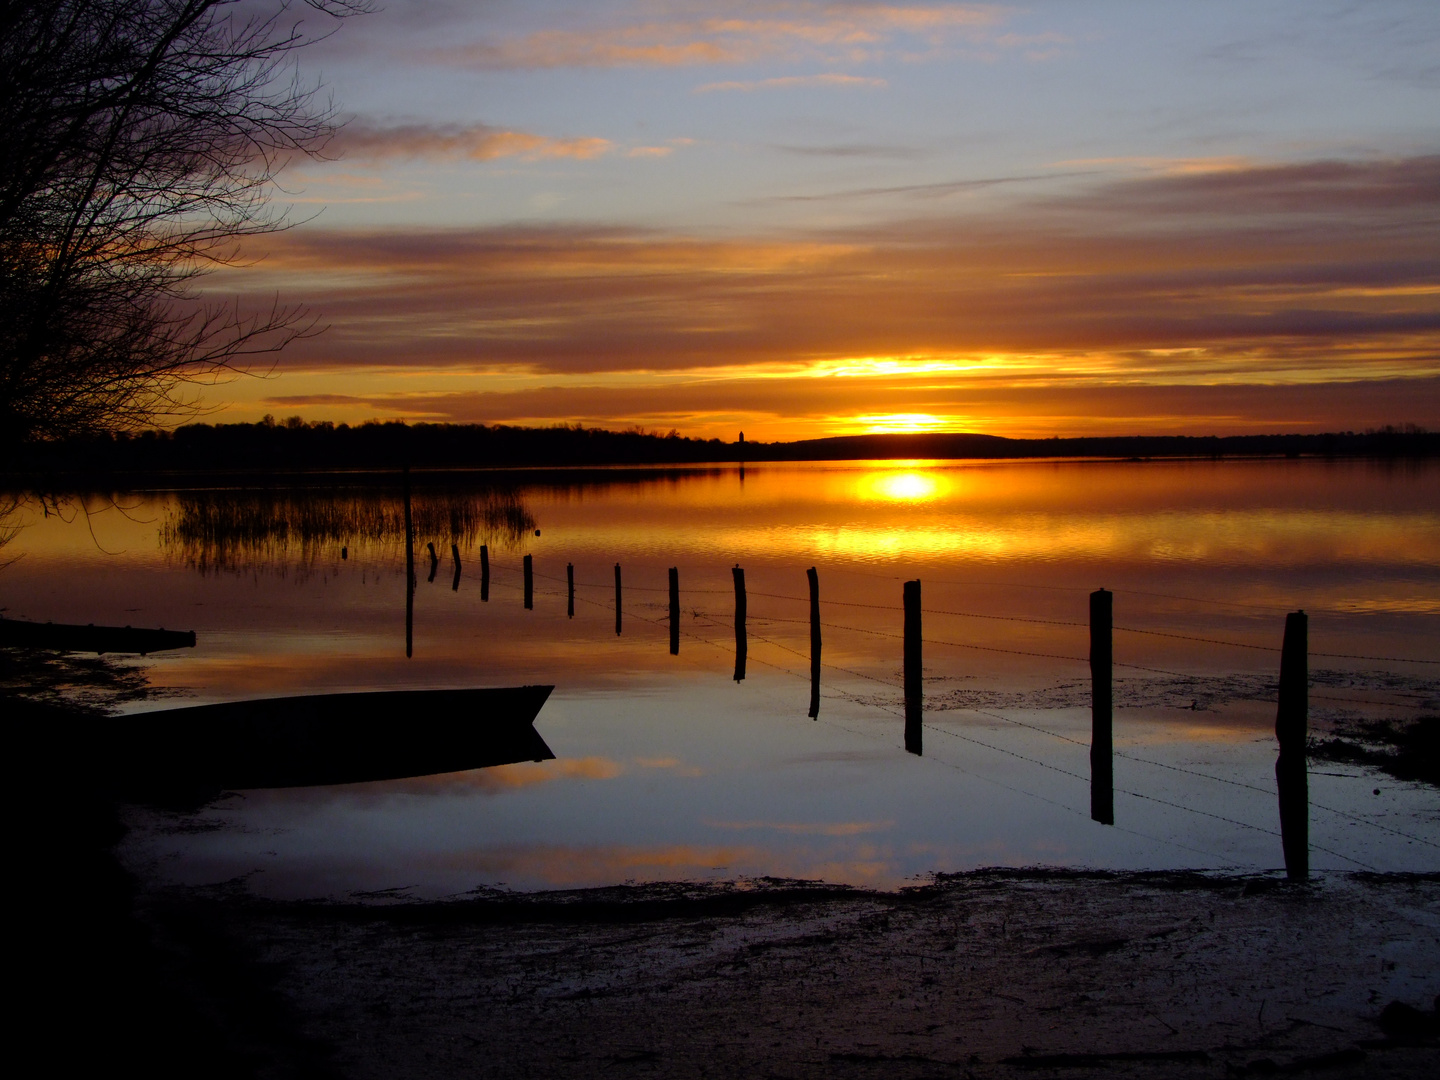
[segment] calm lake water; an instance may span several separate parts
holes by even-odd
[[[848,463],[668,472],[611,470],[495,487],[471,478],[416,477],[413,500],[417,535],[412,657],[406,657],[403,503],[395,490],[189,491],[77,496],[50,513],[23,503],[0,576],[5,618],[195,629],[198,647],[144,660],[150,683],[176,696],[127,711],[252,697],[372,689],[555,684],[536,726],[557,759],[392,783],[237,793],[191,815],[134,810],[125,857],[155,879],[195,885],[242,878],[255,894],[305,898],[399,889],[412,896],[666,880],[790,876],[892,888],[940,872],[1004,865],[1268,869],[1282,865],[1274,781],[1275,687],[1285,612],[1309,613],[1312,731],[1359,717],[1402,717],[1440,710],[1440,467],[1432,465],[1302,461],[1154,463]],[[1434,791],[1348,766],[1311,765],[1312,868],[1433,870],[1440,866],[1440,807]],[[1088,592],[1115,591],[1115,825],[1089,820]],[[926,710],[923,756],[903,749],[902,581],[922,581]],[[811,720],[807,567],[819,572],[824,660],[819,717]],[[736,682],[732,566],[745,569],[749,610],[747,675]],[[678,568],[682,613],[679,655],[669,654],[667,570]],[[535,560],[534,610],[521,604],[521,562]],[[615,632],[614,566],[623,571],[622,632]],[[490,552],[490,597],[480,597],[479,545]],[[566,564],[575,566],[576,613],[566,615]],[[432,581],[427,542],[441,556]]]

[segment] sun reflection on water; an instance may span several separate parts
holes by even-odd
[[[861,500],[906,503],[934,502],[949,496],[952,490],[952,481],[942,473],[935,471],[906,469],[894,471],[880,471],[863,474],[856,483],[856,494]]]

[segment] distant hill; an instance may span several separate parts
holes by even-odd
[[[659,466],[860,459],[1199,458],[1239,456],[1440,457],[1440,434],[1411,426],[1358,433],[1223,436],[1140,436],[1022,439],[963,433],[882,434],[843,436],[783,443],[727,442],[573,426],[526,428],[508,426],[378,423],[353,426],[291,421],[280,424],[187,425],[170,432],[110,435],[22,447],[5,469],[12,476],[231,476],[241,479],[301,473],[392,472],[404,465],[417,469],[503,469],[638,465]]]
[[[892,434],[845,436],[803,441],[764,448],[782,460],[930,458],[940,459],[1061,457],[1066,458],[1122,458],[1249,456],[1435,456],[1440,453],[1440,434],[1413,427],[1406,429],[1393,428],[1362,433],[1296,434],[1225,436],[1109,436],[1037,439],[1010,439],[988,435],[955,433]],[[751,460],[761,460],[758,452]]]

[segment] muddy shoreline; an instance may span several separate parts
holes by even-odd
[[[259,1075],[322,1072],[345,1077],[566,1076],[996,1077],[1093,1075],[1210,1077],[1320,1071],[1335,1076],[1431,1076],[1440,1060],[1433,1010],[1440,983],[1440,874],[1322,875],[1308,885],[1287,885],[1276,876],[1181,873],[1119,874],[1037,869],[971,872],[891,894],[774,880],[711,886],[675,884],[515,895],[488,892],[447,902],[278,903],[250,898],[240,885],[142,895],[135,910],[175,955],[223,944],[230,957],[229,992],[248,980],[269,1003],[270,1029],[250,1032]]]
[[[47,814],[25,837],[25,871],[47,886],[28,897],[39,948],[20,984],[35,987],[20,1015],[59,1033],[68,1063],[97,1070],[127,1063],[155,1076],[514,1077],[713,1076],[840,1077],[1025,1076],[1210,1077],[1312,1073],[1325,1076],[1432,1077],[1440,1064],[1434,1000],[1440,992],[1440,873],[1316,875],[1309,885],[1285,884],[1278,874],[1127,873],[1045,868],[970,871],[890,893],[781,880],[657,884],[531,893],[479,890],[463,898],[425,903],[390,893],[337,902],[277,902],[255,898],[242,880],[205,888],[164,887],[124,871],[114,856],[124,826],[94,779],[77,773],[72,793],[58,797],[43,769],[22,780],[19,792]],[[79,715],[30,703],[14,710],[32,723],[32,760],[60,760]]]

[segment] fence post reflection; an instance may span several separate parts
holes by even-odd
[[[615,590],[615,631],[617,636],[621,634],[622,628],[622,603],[621,580],[621,565],[617,562],[614,568]]]
[[[1308,716],[1308,621],[1304,610],[1287,614],[1283,639],[1276,730],[1278,749],[1276,772],[1283,850],[1287,879],[1304,881],[1308,876],[1308,786],[1306,752]]]
[[[922,649],[921,582],[917,580],[905,582],[903,588],[904,614],[904,649],[905,747],[907,751],[917,755],[922,755],[923,694],[922,681]]]
[[[739,682],[745,678],[748,647],[746,626],[747,612],[747,601],[744,571],[738,564],[732,570],[735,594],[735,625],[736,655],[734,675],[734,681]]]
[[[819,609],[819,595],[818,576],[816,568],[812,567],[807,570],[807,577],[809,586],[811,663],[810,667],[811,681],[811,695],[808,716],[813,719],[818,718],[820,695],[821,651],[821,633]]]
[[[481,602],[488,602],[490,573],[489,566],[488,546],[483,544],[480,548],[481,578]]]
[[[452,542],[451,551],[454,570],[452,585],[452,591],[458,591],[461,577],[461,563],[459,551],[457,543]]]
[[[573,563],[567,563],[567,616],[573,619],[575,608],[574,604],[575,598],[574,571]]]
[[[413,657],[413,614],[416,579],[414,569],[413,534],[409,468],[407,464],[403,469],[403,524],[405,536],[406,576],[406,612],[405,645],[407,658]]]
[[[533,611],[533,556],[527,553],[523,558],[523,585],[524,609]]]
[[[427,583],[433,583],[437,575],[439,563],[439,559],[433,542],[427,542],[427,548],[430,561],[430,571],[427,579]]]
[[[669,598],[670,642],[670,655],[679,655],[680,614],[678,580],[678,568],[673,567],[668,570]]]
[[[1103,588],[1090,594],[1090,664],[1092,683],[1092,743],[1090,752],[1091,772],[1091,818],[1099,823],[1114,825],[1113,792],[1113,681],[1113,594]]]

